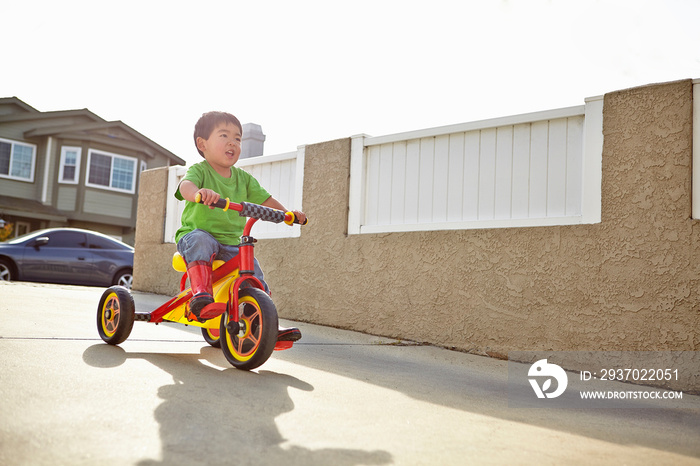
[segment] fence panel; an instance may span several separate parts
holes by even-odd
[[[584,216],[584,187],[586,183],[594,198],[599,176],[586,176],[600,169],[601,147],[597,133],[602,119],[602,98],[587,100],[587,105],[498,119],[373,138],[362,135],[355,137],[353,142],[349,228],[350,233],[365,233],[443,229],[480,228],[586,223],[599,221],[595,209]],[[584,144],[588,138],[590,153],[586,159]],[[592,135],[587,136],[586,118],[593,120],[588,128]]]

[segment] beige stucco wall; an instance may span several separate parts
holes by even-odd
[[[359,235],[347,236],[348,191],[350,156],[350,138],[306,146],[304,180],[304,209],[312,220],[297,239],[260,240],[256,249],[281,317],[423,342],[500,357],[513,350],[700,350],[699,254],[700,226],[691,217],[692,80],[687,80],[613,92],[604,97],[602,223],[592,225]],[[166,173],[163,169],[144,173],[137,226],[136,288],[169,293],[176,291],[178,277],[166,267],[175,245],[161,245]]]
[[[617,350],[700,349],[700,304],[697,293],[700,270],[697,249],[699,234],[698,223],[690,220],[692,88],[691,80],[616,92],[605,96],[602,205],[602,223],[594,225],[405,233],[347,236],[347,218],[350,140],[340,140],[306,147],[304,207],[312,220],[299,239],[261,241],[258,251],[281,313],[286,317],[463,349],[503,355],[510,350]]]
[[[171,243],[163,243],[165,222],[165,217],[167,196],[173,194],[167,192],[168,176],[168,167],[163,167],[144,171],[141,176],[138,200],[138,214],[136,226],[136,235],[134,265],[134,289],[167,295],[176,294],[179,290],[179,282],[181,274],[174,271],[171,266],[172,256],[176,251],[176,245]]]

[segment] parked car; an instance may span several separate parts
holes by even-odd
[[[0,243],[0,280],[14,280],[83,285],[107,286],[120,285],[131,288],[133,277],[133,268],[134,248],[108,236],[97,232],[72,228],[52,228],[37,231]]]

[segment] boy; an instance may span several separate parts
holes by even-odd
[[[205,160],[190,167],[175,193],[177,199],[187,201],[181,220],[182,225],[176,234],[177,249],[186,262],[193,296],[190,302],[190,311],[201,321],[206,319],[200,317],[201,310],[207,305],[214,302],[212,286],[212,263],[214,259],[226,261],[238,254],[238,244],[246,219],[233,212],[225,212],[210,206],[222,197],[228,197],[233,203],[248,202],[286,211],[285,207],[268,193],[250,174],[234,166],[238,160],[241,152],[242,126],[236,116],[223,112],[207,112],[195,124],[194,141],[198,151]],[[256,258],[254,276],[260,280],[269,294],[269,290]],[[292,211],[302,224],[305,219],[305,213],[298,211]],[[195,203],[196,194],[201,194],[202,204]]]

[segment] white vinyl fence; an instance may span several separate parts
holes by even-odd
[[[586,98],[586,105],[376,137],[361,135],[352,137],[348,232],[352,234],[408,231],[517,227],[597,223],[601,221],[602,135],[603,97]],[[253,174],[268,191],[288,208],[302,210],[305,147],[301,145],[296,152],[240,160],[237,166]],[[169,174],[169,191],[164,240],[173,243],[185,202],[177,202],[172,194],[185,173],[185,167],[171,167]],[[253,235],[260,238],[299,237],[300,228],[257,222]]]
[[[378,137],[356,136],[352,140],[349,227],[350,234],[404,231],[532,226],[600,222],[600,197],[602,166],[602,98],[591,98],[581,106]]]
[[[297,151],[283,154],[248,158],[239,160],[236,166],[247,171],[253,175],[268,192],[290,210],[302,210],[303,174],[305,147],[301,145]],[[185,201],[177,201],[173,195],[179,183],[185,175],[186,167],[177,166],[169,168],[168,183],[168,196],[164,239],[165,243],[173,243],[176,231],[180,226],[180,218],[185,205]],[[291,226],[258,221],[253,228],[252,235],[257,238],[274,238],[297,237],[301,234],[299,225]],[[237,214],[231,210],[232,216]]]

